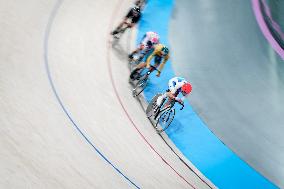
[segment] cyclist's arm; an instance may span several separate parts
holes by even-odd
[[[174,99],[181,104],[183,104],[183,102],[185,98],[183,97],[179,98],[178,95],[179,94],[177,94]]]
[[[146,63],[146,67],[149,68],[150,67],[150,63],[154,56],[155,56],[156,52],[156,50],[154,50],[154,52],[147,58]]]
[[[167,96],[171,99],[173,99],[177,101],[182,104],[184,99],[185,98],[180,98],[176,96],[170,92],[167,92],[166,95]]]
[[[141,45],[142,43],[145,47],[147,43],[148,39],[149,41],[147,34],[148,33],[144,34],[144,35],[140,43]]]
[[[185,103],[183,101],[184,99],[183,98],[175,97],[176,102],[177,101],[181,104]]]
[[[175,99],[176,98],[171,92],[167,92],[166,95],[171,99]]]
[[[164,59],[162,63],[161,63],[159,67],[158,71],[160,74],[165,64],[169,58],[169,55],[167,55]]]
[[[178,93],[175,98],[175,100],[179,102],[181,104],[183,104],[185,99],[188,95],[182,96],[181,98],[177,97]]]

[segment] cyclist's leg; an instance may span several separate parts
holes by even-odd
[[[123,33],[127,30],[125,29],[132,27],[128,25],[130,24],[126,21],[119,31],[119,33]]]
[[[167,92],[168,100],[165,104],[163,108],[166,109],[170,107],[171,107],[172,103],[175,99],[174,98],[171,94],[171,92],[168,92],[168,94]]]
[[[162,59],[163,58],[159,56],[155,56],[154,63],[155,61],[154,66],[155,67],[157,68],[160,64]]]
[[[143,50],[144,46],[143,48],[143,44],[140,43],[138,47],[130,54],[129,53],[129,57],[128,55],[129,59],[133,59],[133,55],[136,54],[142,50]]]
[[[136,73],[139,72],[140,69],[141,71],[141,69],[146,67],[146,63],[145,62],[141,62],[143,63],[138,64],[136,68],[131,72],[130,77],[132,79],[134,79],[134,75],[138,74]]]
[[[135,26],[135,22],[134,24],[133,21],[128,19],[126,19],[124,23],[125,24],[123,28],[120,29],[120,32],[123,33],[127,30],[125,29],[131,28]]]
[[[162,94],[162,95],[157,98],[157,102],[156,100],[157,105],[161,107],[163,104],[164,99],[168,97],[170,100],[171,98],[171,97],[169,89],[167,90],[166,91],[166,92]]]
[[[120,33],[123,28],[124,25],[127,24],[127,18],[125,18],[116,28],[112,33],[112,35],[116,35],[116,34]]]
[[[177,95],[175,92],[176,92],[175,87],[175,85],[173,85],[173,79],[170,79],[168,83],[167,97],[169,98],[168,102],[166,103],[165,107],[167,106],[171,106],[171,102],[174,100]]]
[[[155,62],[153,66],[157,69],[159,66],[161,62],[162,58],[159,56],[155,56],[154,62]]]
[[[139,69],[145,68],[146,66],[146,62],[142,62],[138,64],[136,68]]]
[[[163,94],[157,98],[156,103],[159,108],[161,106],[163,101],[166,97],[166,93]]]
[[[168,108],[171,107],[171,103],[173,99],[171,97],[171,93],[168,89],[166,92],[157,98],[156,102],[156,106],[154,110],[155,118],[156,119],[158,115],[159,114]],[[165,102],[167,98],[167,102],[165,104]]]
[[[151,52],[152,52],[151,49],[152,51],[152,47],[150,47],[146,45],[145,44],[144,49],[143,47],[140,51],[140,58],[142,61],[144,57]]]

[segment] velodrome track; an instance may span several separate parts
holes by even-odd
[[[200,174],[201,179],[183,164],[154,131],[139,104],[131,95],[127,76],[129,72],[126,62],[125,54],[134,44],[133,34],[126,34],[133,39],[131,44],[126,39],[122,39],[119,51],[112,49],[109,43],[109,32],[125,14],[132,2],[128,1],[83,0],[79,1],[68,0],[60,1],[29,0],[25,1],[15,0],[7,1],[1,0],[0,35],[1,44],[0,49],[0,105],[0,136],[0,188],[210,188],[211,184]]]

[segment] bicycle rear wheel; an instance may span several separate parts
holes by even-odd
[[[169,126],[173,120],[175,115],[175,110],[176,109],[172,108],[171,109],[164,111],[159,117],[157,121],[155,127],[156,125],[156,129],[158,133],[160,133],[166,130]]]
[[[148,118],[152,116],[154,114],[154,110],[157,106],[156,101],[158,97],[162,95],[161,93],[157,93],[159,94],[155,95],[149,103],[146,109],[146,114]]]
[[[134,57],[138,55],[136,55],[135,54],[133,59],[129,61],[129,66],[130,70],[133,70],[141,61],[142,60],[138,58],[140,57]]]

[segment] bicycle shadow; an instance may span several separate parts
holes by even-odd
[[[119,43],[115,44],[116,45],[112,44],[112,48],[115,55],[119,60],[124,61],[128,61],[128,55],[127,51],[123,49],[122,45]]]
[[[127,51],[130,51],[130,42],[131,41],[127,40],[125,50],[123,47],[120,42],[121,42],[122,39],[113,39],[112,43],[111,41],[113,51],[116,56],[117,57],[121,60],[124,61],[128,61],[128,56],[129,52]],[[127,36],[124,37],[129,38],[130,38],[130,34],[129,32]]]
[[[165,132],[170,136],[171,134],[175,134],[175,135],[179,133],[183,133],[185,128],[185,125],[180,123],[177,119],[174,119],[171,124],[167,129]]]

